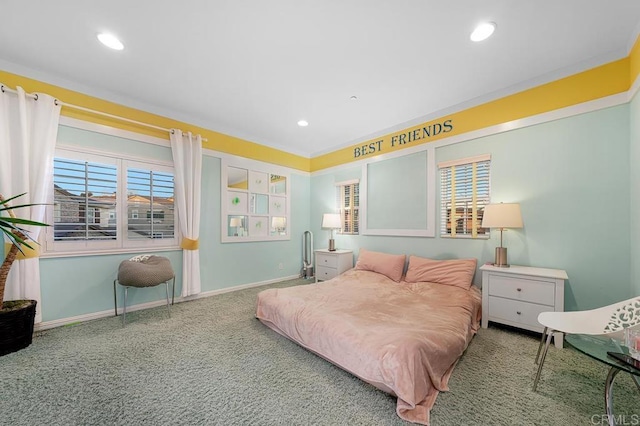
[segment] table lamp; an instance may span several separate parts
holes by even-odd
[[[272,217],[272,228],[276,230],[277,233],[283,233],[286,226],[286,218],[284,217]]]
[[[323,214],[322,227],[324,229],[331,229],[331,237],[329,241],[329,246],[328,251],[335,251],[334,230],[337,229],[341,229],[341,219],[339,214],[325,213],[327,214]]]
[[[236,229],[234,236],[238,236],[238,227],[242,226],[242,218],[238,217],[232,217],[230,220],[230,227],[235,227]]]
[[[507,260],[507,248],[503,246],[503,230],[506,228],[522,228],[523,224],[520,207],[518,203],[501,203],[497,204],[490,204],[485,206],[483,216],[481,227],[486,228],[500,228],[500,247],[496,247],[495,252],[495,259],[494,266],[501,267],[509,267]]]

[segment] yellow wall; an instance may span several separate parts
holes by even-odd
[[[358,148],[373,146],[376,151],[372,156],[431,142],[447,137],[463,134],[472,131],[597,99],[627,91],[630,87],[630,76],[637,77],[638,69],[630,72],[630,64],[634,64],[640,69],[640,50],[637,43],[633,56],[616,61],[564,78],[483,104],[397,132],[393,133],[323,155],[311,159],[311,172],[361,159],[362,155],[356,156]],[[400,145],[396,142],[392,147],[392,143],[401,134],[407,135],[436,123],[441,123],[449,121],[453,129],[446,133],[442,132],[435,136],[427,137]]]
[[[310,160],[306,158],[245,140],[168,118],[121,105],[49,84],[6,72],[0,70],[0,82],[12,88],[20,86],[28,92],[39,92],[48,94],[59,99],[63,102],[153,125],[166,128],[175,128],[200,134],[209,141],[203,143],[203,147],[222,152],[281,165],[308,172],[310,168]],[[167,139],[169,135],[165,132],[77,110],[62,107],[62,115],[156,137]]]
[[[315,171],[422,144],[546,112],[628,91],[640,73],[640,38],[638,38],[628,57],[564,78],[439,118],[428,122],[310,159],[231,136],[107,101],[63,88],[6,72],[0,70],[0,82],[10,87],[22,86],[27,92],[42,92],[53,96],[64,102],[166,128],[175,128],[200,134],[209,141],[203,143],[204,148],[285,166],[304,171]],[[168,138],[164,132],[64,107],[61,114],[70,117],[162,138]],[[434,135],[432,129],[438,126],[442,128],[443,122],[448,124],[447,130]]]

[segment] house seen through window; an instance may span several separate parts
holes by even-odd
[[[74,152],[70,159],[59,155],[54,159],[53,212],[53,251],[79,250],[83,248],[95,248],[139,247],[146,241],[162,239],[172,240],[176,238],[176,220],[174,212],[174,176],[170,167],[124,160],[105,156],[103,163],[100,156],[90,154],[91,160],[77,159],[82,156]],[[80,245],[72,243],[84,243]]]

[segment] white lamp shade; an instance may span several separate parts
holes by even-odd
[[[232,217],[230,220],[230,227],[237,227],[242,226],[242,219],[237,217]]]
[[[285,228],[286,224],[286,218],[284,217],[273,217],[272,220],[272,228]]]
[[[327,214],[323,214],[322,227],[322,228],[331,229],[340,229],[341,227],[341,223],[340,214],[336,214],[326,213]]]
[[[486,228],[523,228],[523,222],[521,214],[520,205],[516,203],[500,203],[498,204],[490,204],[485,206],[483,216],[481,227]]]

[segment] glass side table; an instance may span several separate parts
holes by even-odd
[[[636,385],[640,392],[640,371],[630,364],[623,362],[608,355],[607,352],[614,352],[628,354],[628,349],[617,341],[608,337],[576,334],[567,334],[564,340],[579,351],[590,357],[610,366],[609,372],[606,379],[605,386],[605,403],[607,418],[610,426],[615,426],[616,419],[613,410],[613,390],[612,385],[617,374],[621,371],[631,374]]]

